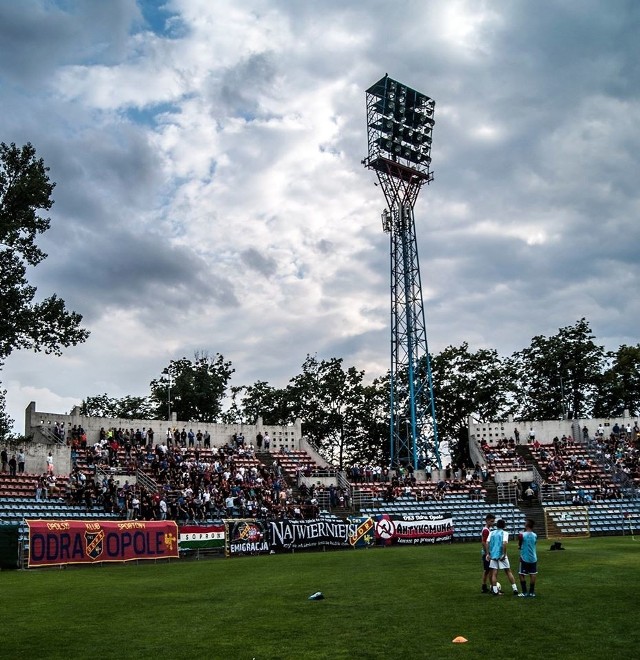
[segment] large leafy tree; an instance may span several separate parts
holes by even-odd
[[[28,266],[35,266],[48,256],[36,245],[36,238],[50,227],[50,220],[38,214],[40,210],[48,211],[53,204],[51,196],[55,184],[50,182],[43,160],[37,158],[35,150],[30,143],[20,148],[0,142],[0,361],[4,360],[14,349],[27,348],[61,355],[62,348],[84,342],[90,333],[80,326],[82,315],[66,310],[64,301],[55,294],[39,302],[35,302],[36,288],[28,283],[26,276]]]
[[[370,462],[388,466],[390,458],[389,389],[388,377],[385,377],[374,379],[373,383],[362,386],[362,394],[357,411],[359,424],[351,452],[353,458],[362,462]]]
[[[470,416],[480,420],[491,420],[505,416],[510,409],[510,386],[506,364],[493,349],[480,349],[475,352],[470,350],[468,344],[465,342],[459,346],[449,346],[431,359],[439,438],[449,440],[454,461],[466,463],[468,459],[468,420]]]
[[[290,380],[288,391],[289,406],[295,416],[303,420],[305,435],[324,452],[327,457],[339,466],[356,461],[381,461],[385,448],[383,441],[388,437],[387,397],[379,380],[368,386],[364,381],[365,373],[353,367],[345,368],[341,358],[321,360],[314,356],[308,356],[302,367],[302,372]]]
[[[183,357],[178,360],[172,360],[159,377],[150,383],[151,393],[151,401],[156,419],[168,418],[168,402],[171,401],[171,412],[176,413],[178,419],[212,423],[220,420],[229,380],[234,370],[229,362],[224,360],[223,356],[217,353],[212,357],[205,352],[197,352],[192,360]]]
[[[37,236],[49,230],[50,220],[39,213],[49,210],[53,204],[51,196],[55,184],[49,180],[48,170],[42,159],[37,158],[35,148],[30,143],[20,147],[2,142],[0,146],[0,369],[8,356],[15,350],[25,348],[60,355],[62,349],[85,341],[90,333],[81,327],[82,315],[66,309],[64,301],[55,294],[40,301],[36,300],[37,289],[27,281],[27,268],[36,266],[48,256],[36,245]],[[4,394],[0,398],[0,412],[4,413]]]
[[[593,417],[620,417],[626,409],[633,418],[640,413],[640,344],[633,346],[621,345],[616,352],[609,355],[610,361],[608,368],[604,371],[594,405]]]
[[[110,397],[106,394],[88,397],[82,401],[80,408],[81,415],[92,417],[99,417],[129,419],[154,419],[154,410],[152,405],[148,398],[128,395],[121,398]]]
[[[577,418],[591,415],[601,381],[601,374],[606,362],[606,353],[603,347],[596,344],[587,320],[583,318],[574,325],[561,328],[553,337],[537,336],[532,339],[529,347],[513,355],[512,364],[517,376],[518,409],[517,416],[521,419],[532,420],[553,419],[571,416]]]
[[[327,387],[328,383],[335,380],[335,376],[331,375],[332,369],[342,371],[342,360],[335,358],[328,360],[320,360],[315,356],[307,355],[301,372],[290,380],[288,388],[291,405],[294,414],[302,419],[304,423],[304,433],[310,441],[320,448],[324,449],[330,446],[336,430],[335,426],[336,418],[332,413],[333,396],[334,392]]]
[[[5,402],[6,390],[0,389],[0,440],[4,440],[6,438],[10,435],[14,420],[11,419],[6,412],[5,407]]]
[[[264,424],[271,425],[285,425],[295,421],[295,415],[289,399],[289,392],[287,388],[281,389],[271,386],[265,381],[257,381],[251,386],[231,387],[231,404],[228,410],[221,416],[225,423],[255,424],[258,417],[262,418]]]

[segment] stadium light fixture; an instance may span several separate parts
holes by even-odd
[[[435,100],[385,75],[367,90],[368,155],[364,162],[365,167],[409,181],[421,180],[422,184],[429,181],[433,178],[430,171],[431,157],[432,130],[434,123]]]

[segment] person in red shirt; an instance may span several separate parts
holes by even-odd
[[[495,522],[495,515],[491,514],[487,514],[485,517],[485,524],[481,533],[483,572],[481,589],[482,593],[490,593],[491,591],[487,583],[490,579],[491,573],[490,564],[490,559],[488,545],[488,539],[492,528]]]

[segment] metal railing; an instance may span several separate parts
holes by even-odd
[[[159,492],[160,488],[155,480],[146,473],[139,469],[137,469],[136,476],[138,485],[142,486],[150,493],[155,493]]]
[[[52,429],[47,426],[39,426],[37,427],[44,438],[58,445],[65,445],[65,441],[64,437],[60,437],[53,432]]]

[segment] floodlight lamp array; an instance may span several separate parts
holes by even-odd
[[[365,166],[378,170],[389,171],[389,162],[400,166],[391,168],[402,178],[410,178],[414,175],[421,179],[430,180],[431,148],[435,106],[434,100],[386,76],[367,90],[368,157],[365,161]]]

